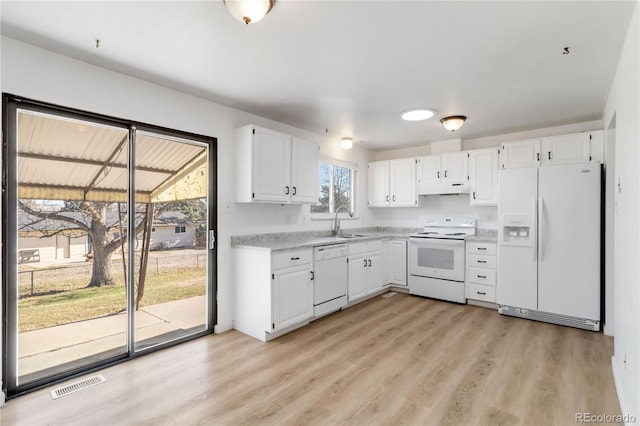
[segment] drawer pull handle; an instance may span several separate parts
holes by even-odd
[[[300,257],[291,257],[292,262],[293,261],[298,260],[300,260]]]
[[[368,261],[368,266],[371,267],[372,265],[372,263],[370,259]]]
[[[488,277],[485,275],[477,275],[478,278],[482,278],[485,279]]]
[[[485,260],[478,260],[477,263],[487,264],[486,263],[488,262]]]
[[[485,247],[478,247],[477,249],[480,251],[485,251],[488,249]]]
[[[364,267],[367,267],[367,259],[362,260],[364,261]]]
[[[310,271],[310,279],[312,282],[315,278],[314,271]]]
[[[486,295],[486,292],[482,292],[478,291],[476,293],[479,295]]]

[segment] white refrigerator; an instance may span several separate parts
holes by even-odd
[[[497,289],[496,297],[500,313],[520,317],[592,330],[599,330],[601,313],[601,166],[598,162],[584,164],[554,165],[529,168],[499,170]]]

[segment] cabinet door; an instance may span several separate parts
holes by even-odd
[[[253,137],[252,155],[253,159],[253,201],[289,202],[291,193],[290,181],[291,147],[291,139],[288,135],[266,129],[256,127]]]
[[[442,181],[445,183],[465,183],[468,179],[468,158],[466,152],[459,152],[453,153],[442,154],[441,165]]]
[[[385,284],[393,283],[394,273],[394,247],[392,241],[385,241],[383,244],[383,252],[384,272],[384,276],[383,280]]]
[[[604,129],[599,131],[593,131],[585,135],[585,138],[588,138],[589,144],[589,161],[599,161],[600,163],[604,163],[605,157],[604,153],[605,141],[605,133]]]
[[[318,203],[318,166],[319,148],[317,144],[296,138],[292,138],[292,145],[291,174],[291,201],[294,203]]]
[[[389,161],[382,161],[369,163],[368,170],[368,202],[370,207],[386,207],[390,205],[389,186]]]
[[[383,251],[376,251],[368,253],[367,268],[366,267],[367,278],[367,293],[372,293],[381,290],[384,284],[384,276]]]
[[[274,271],[272,302],[273,304],[273,326],[274,331],[286,328],[300,322],[313,316],[313,282],[311,279],[311,270],[310,265],[304,265],[300,267],[283,269]]]
[[[440,170],[441,166],[441,159],[440,155],[420,157],[418,160],[417,174],[418,182],[418,193],[423,194],[434,193],[429,191],[430,187],[437,186],[441,183],[441,174]]]
[[[391,206],[406,207],[416,207],[418,204],[417,200],[416,175],[416,159],[412,158],[405,158],[407,159],[390,160],[390,182]]]
[[[559,164],[580,163],[589,162],[589,134],[580,133],[543,138],[541,142],[541,164],[545,165],[550,164]]]
[[[356,255],[350,255],[348,265],[348,299],[351,301],[361,298],[367,294],[367,265],[364,252]]]
[[[474,206],[497,206],[498,200],[498,149],[488,149],[484,150],[470,151],[469,156],[470,192],[470,205]]]
[[[391,243],[393,248],[392,253],[393,270],[393,274],[391,280],[394,284],[407,285],[407,250],[406,241],[392,241]]]
[[[500,168],[503,169],[527,167],[538,167],[540,160],[540,139],[534,139],[532,140],[527,140],[514,142],[504,143],[501,150],[500,157]]]

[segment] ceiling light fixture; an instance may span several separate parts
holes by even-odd
[[[340,142],[340,145],[342,149],[352,149],[353,145],[353,139],[349,137],[343,137]]]
[[[464,123],[467,117],[460,115],[450,116],[441,119],[440,121],[445,128],[453,132],[461,127]]]
[[[259,21],[270,12],[276,0],[222,0],[233,17],[246,24],[254,23]]]
[[[414,109],[416,110],[411,110],[404,112],[401,116],[403,120],[410,121],[420,121],[428,119],[435,115],[436,111],[431,109]]]

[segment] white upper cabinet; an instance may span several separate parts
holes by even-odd
[[[294,138],[286,134],[252,125],[248,125],[236,130],[237,202],[312,203],[317,203],[318,161],[319,148],[317,144]]]
[[[419,157],[417,171],[418,179],[418,193],[421,194],[425,193],[431,188],[435,187],[441,183],[441,159],[440,155],[432,155],[432,156]]]
[[[583,163],[591,161],[591,149],[592,133],[577,133],[573,134],[543,138],[541,144],[541,164],[556,164]]]
[[[469,151],[470,199],[470,205],[474,206],[497,206],[498,202],[498,162],[499,152],[497,148],[485,149]]]
[[[468,172],[468,157],[466,152],[458,152],[454,153],[441,154],[442,172],[441,174],[443,183],[449,184],[462,183],[466,183],[469,177]]]
[[[503,143],[501,148],[499,165],[501,169],[505,169],[527,167],[537,167],[540,163],[540,139],[531,139],[522,141]]]
[[[456,192],[466,192],[465,188],[468,182],[468,160],[466,152],[454,152],[442,154],[420,157],[418,160],[418,194],[426,195],[429,194],[438,194]]]
[[[604,155],[605,133],[604,129],[597,131],[593,131],[588,133],[589,142],[590,150],[590,161],[597,161],[604,164]]]
[[[503,143],[501,147],[499,166],[502,169],[525,167],[536,167],[542,165],[581,163],[593,161],[603,161],[604,145],[604,131],[595,131],[554,136],[536,139]]]
[[[289,186],[291,158],[290,143],[290,136],[266,129],[256,128],[253,137],[252,149],[253,165],[253,184],[252,197],[254,201],[264,201],[287,202],[290,194],[287,194],[287,186]]]
[[[292,142],[291,183],[291,201],[295,203],[307,203],[314,204],[318,202],[318,172],[319,148],[317,144],[293,137]]]
[[[405,159],[371,162],[368,166],[368,205],[371,207],[414,207],[418,206],[416,188],[416,158],[405,158]]]
[[[417,206],[416,177],[416,160],[413,158],[405,158],[407,159],[391,160],[389,167],[389,182],[391,199],[390,206],[395,207],[412,207]]]
[[[379,161],[375,162],[369,163],[368,168],[368,205],[371,207],[388,207],[390,202],[389,191],[389,161]]]

